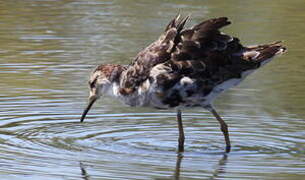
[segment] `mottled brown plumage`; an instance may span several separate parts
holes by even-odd
[[[133,93],[138,86],[148,78],[150,71],[155,65],[168,61],[171,57],[172,51],[175,45],[175,39],[177,38],[184,26],[189,17],[179,20],[180,15],[179,15],[170,22],[166,28],[164,33],[159,37],[159,39],[140,52],[138,54],[135,59],[128,68],[124,74],[121,84],[120,92],[127,95]]]
[[[207,84],[202,88],[204,94],[208,94],[215,86],[231,78],[236,78],[241,77],[241,73],[247,70],[259,68],[261,60],[272,57],[278,51],[283,48],[279,43],[275,43],[248,48],[241,45],[239,39],[221,33],[218,29],[230,24],[226,17],[211,19],[203,22],[191,28],[183,29],[185,24],[189,17],[180,20],[180,16],[178,16],[170,22],[165,31],[158,40],[153,43],[138,54],[133,62],[127,69],[121,81],[121,87],[120,92],[125,95],[132,94],[139,85],[149,78],[150,70],[158,64],[165,63],[175,72],[166,79],[163,74],[160,74],[160,84],[175,84],[179,77],[186,76],[197,79],[198,83],[203,84]],[[261,53],[258,57],[254,58],[252,53],[242,54],[248,51],[256,51]]]
[[[82,116],[81,120],[82,122],[94,102],[103,94],[109,95],[119,99],[131,106],[146,106],[158,108],[165,108],[178,107],[177,117],[179,129],[179,151],[183,151],[184,135],[182,125],[180,108],[187,107],[200,106],[210,111],[220,123],[226,142],[226,152],[230,151],[230,143],[227,125],[217,113],[212,105],[215,98],[224,91],[238,84],[248,75],[271,60],[275,55],[279,55],[285,52],[286,48],[282,46],[280,42],[248,47],[242,45],[238,38],[229,36],[219,31],[222,28],[232,23],[226,17],[214,18],[200,23],[190,28],[184,27],[190,17],[181,18],[178,14],[167,26],[163,34],[154,42],[137,55],[130,65],[99,65],[92,74],[89,81],[90,87],[90,93],[89,104]]]

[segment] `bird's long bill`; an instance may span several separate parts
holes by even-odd
[[[98,98],[91,98],[90,97],[89,102],[81,117],[80,122],[83,122],[88,112],[94,103],[97,99]]]

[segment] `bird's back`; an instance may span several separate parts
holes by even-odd
[[[162,108],[181,106],[204,106],[209,104],[214,100],[217,95],[242,81],[246,76],[263,65],[268,62],[276,55],[284,53],[285,49],[279,42],[263,45],[248,47],[242,46],[238,38],[225,35],[218,30],[230,23],[226,17],[211,19],[203,22],[188,29],[184,29],[184,25],[189,18],[180,19],[179,16],[169,23],[163,35],[158,40],[142,51],[138,55],[132,63],[123,74],[120,84],[120,92],[122,96],[131,97],[138,101],[135,105],[147,105]]]

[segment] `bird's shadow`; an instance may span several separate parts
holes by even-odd
[[[225,169],[228,155],[225,152],[223,155],[219,160],[217,165],[216,165],[211,177],[210,177],[206,179],[212,180],[217,179],[220,175],[225,173]],[[181,171],[181,167],[182,161],[184,156],[183,153],[178,153],[176,159],[176,163],[173,175],[170,179],[179,180],[180,178]],[[85,180],[90,180],[90,175],[88,174],[84,165],[81,161],[79,164],[80,166],[81,174],[81,178]]]

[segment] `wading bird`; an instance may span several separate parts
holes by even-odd
[[[184,133],[181,115],[181,109],[188,107],[202,107],[212,113],[220,124],[220,128],[223,133],[226,144],[226,152],[230,152],[231,147],[228,130],[228,126],[218,114],[212,105],[214,100],[219,94],[232,87],[237,85],[247,76],[270,61],[274,56],[279,55],[285,52],[286,48],[279,42],[261,45],[249,46],[243,46],[240,42],[238,38],[227,35],[219,31],[219,29],[230,24],[227,17],[216,18],[204,21],[190,28],[184,28],[185,24],[189,20],[189,16],[182,18],[178,14],[167,26],[163,34],[154,42],[140,52],[129,65],[117,65],[111,64],[99,65],[92,73],[90,77],[89,84],[90,91],[89,102],[81,117],[81,123],[95,101],[103,95],[111,96],[120,100],[126,104],[132,106],[147,106],[161,109],[174,108],[177,110],[177,118],[179,134],[178,143],[178,152],[184,151]]]

